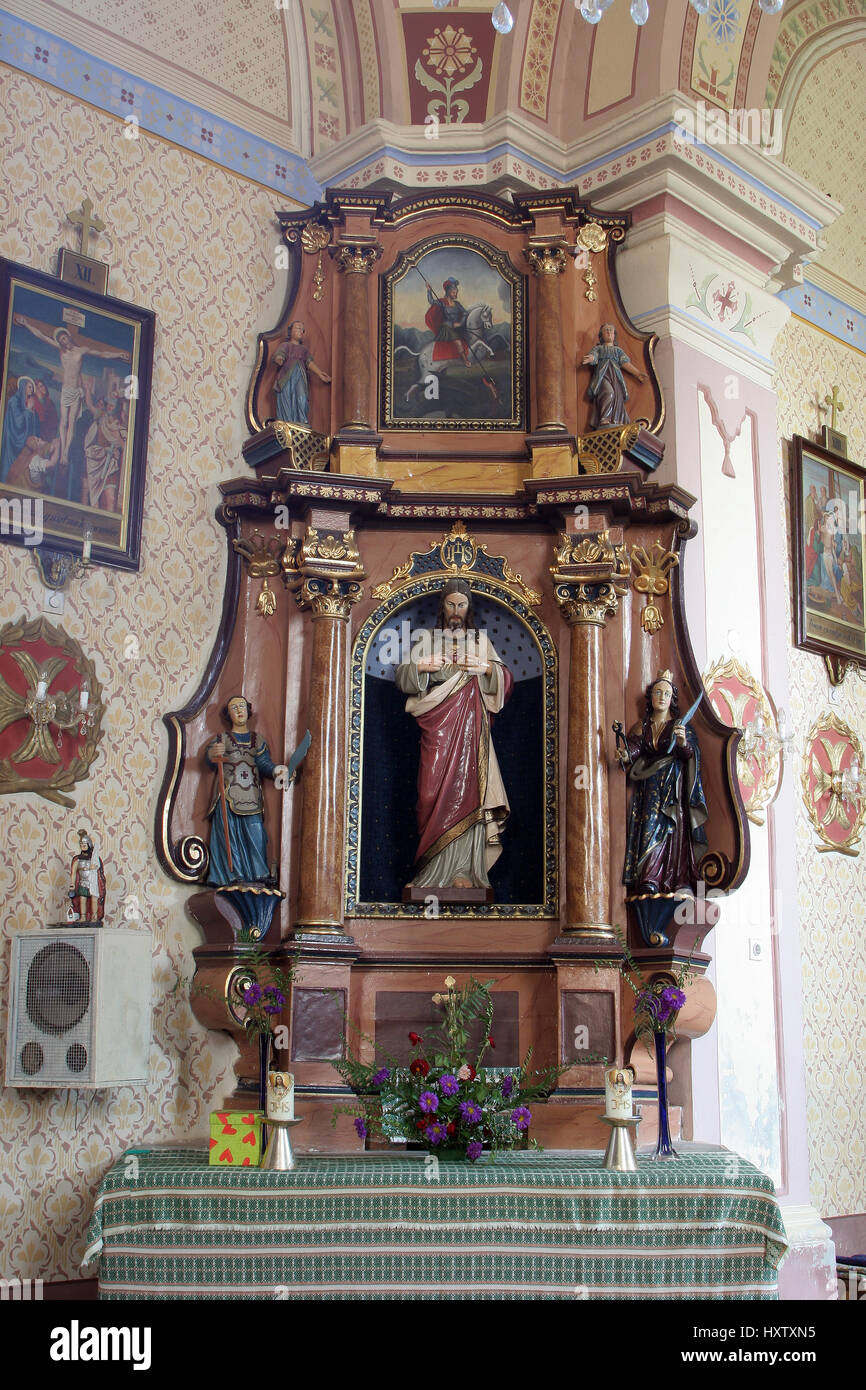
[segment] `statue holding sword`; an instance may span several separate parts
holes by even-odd
[[[689,724],[700,703],[700,695],[684,717],[680,717],[677,690],[670,670],[663,670],[647,688],[645,716],[625,735],[621,725],[614,725],[617,742],[616,755],[633,789],[628,816],[627,843],[623,877],[628,899],[648,945],[667,944],[664,928],[673,914],[678,892],[696,893],[698,877],[695,845],[707,843],[704,827],[708,814],[701,778],[699,745]]]

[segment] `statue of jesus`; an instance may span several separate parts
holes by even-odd
[[[484,634],[475,628],[469,583],[454,577],[443,588],[438,619],[425,654],[396,666],[396,684],[408,697],[405,709],[417,719],[421,732],[417,814],[420,840],[416,856],[416,873],[410,888],[490,889],[489,870],[501,853],[500,833],[510,809],[490,734],[491,715],[501,712],[514,681]]]

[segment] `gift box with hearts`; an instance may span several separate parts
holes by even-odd
[[[214,1166],[234,1166],[257,1167],[261,1159],[263,1114],[258,1110],[245,1111],[229,1111],[211,1112],[210,1118],[209,1165]]]

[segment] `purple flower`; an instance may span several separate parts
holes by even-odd
[[[282,993],[275,985],[265,987],[264,994],[270,1002],[264,1003],[263,1008],[264,1012],[272,1015],[280,1013],[285,1006],[286,1002],[285,996]]]
[[[661,999],[670,1006],[671,1011],[679,1011],[685,1005],[686,997],[684,992],[674,987],[668,987],[662,993]]]
[[[501,1092],[504,1099],[509,1099],[513,1093],[514,1087],[514,1077],[510,1075],[506,1075],[503,1079],[501,1085]]]
[[[434,1121],[425,1128],[424,1136],[429,1142],[435,1145],[441,1142],[446,1137],[447,1131],[445,1124],[439,1121]]]
[[[511,1113],[511,1120],[519,1130],[524,1131],[528,1129],[531,1122],[531,1112],[526,1106],[519,1106]]]
[[[367,1137],[367,1129],[364,1121],[360,1116],[354,1119],[354,1127],[359,1138],[364,1139]]]
[[[377,1085],[382,1085],[390,1076],[390,1069],[383,1067],[374,1074],[371,1079],[372,1084]]]
[[[483,1144],[479,1141],[473,1140],[468,1143],[466,1150],[466,1156],[470,1161],[475,1162],[481,1155],[483,1151]]]
[[[482,1119],[482,1112],[480,1107],[473,1101],[465,1101],[460,1104],[460,1110],[463,1120],[468,1124],[472,1125],[480,1123]]]
[[[456,1095],[459,1090],[459,1083],[457,1079],[454,1075],[446,1073],[442,1075],[439,1081],[439,1088],[443,1095],[448,1097]]]
[[[432,1113],[437,1111],[439,1102],[437,1097],[432,1091],[427,1091],[421,1094],[418,1104],[423,1113]]]
[[[262,989],[258,983],[252,983],[245,991],[243,997],[244,1004],[248,1007],[253,1007],[261,1001],[262,997]]]

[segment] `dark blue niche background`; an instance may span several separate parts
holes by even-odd
[[[401,607],[376,634],[369,648],[364,673],[363,765],[359,899],[367,903],[399,903],[404,886],[413,878],[418,837],[416,812],[420,735],[416,720],[405,711],[406,696],[395,686],[394,668],[380,659],[389,641],[396,644],[402,631],[434,627],[440,599],[438,591]],[[543,731],[544,681],[542,659],[530,632],[506,607],[485,596],[473,596],[476,626],[484,630],[514,678],[512,693],[501,714],[492,718],[492,736],[512,812],[502,835],[503,852],[490,874],[497,903],[536,905],[544,902],[543,826],[544,822],[544,752]]]

